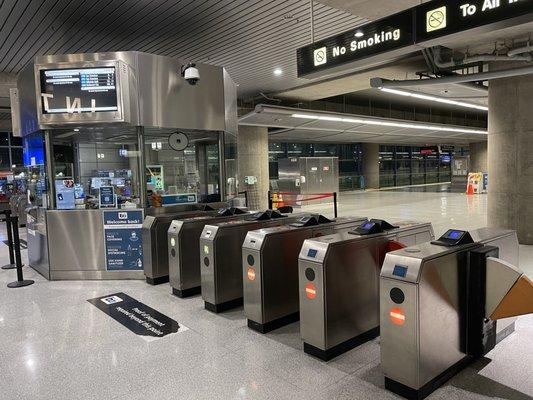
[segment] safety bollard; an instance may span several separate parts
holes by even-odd
[[[22,268],[23,267],[21,257],[20,242],[18,226],[18,218],[18,216],[11,217],[11,225],[13,236],[14,248],[15,258],[17,273],[17,281],[7,284],[8,288],[16,288],[23,287],[31,285],[35,283],[33,280],[24,280]]]
[[[6,228],[8,240],[9,253],[9,257],[10,263],[0,267],[5,270],[14,269],[16,268],[14,254],[14,247],[12,231],[11,210],[6,210],[2,213],[6,216]]]

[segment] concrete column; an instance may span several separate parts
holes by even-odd
[[[494,80],[489,83],[489,120],[488,155],[489,188],[488,203],[488,226],[512,229],[517,230],[519,242],[523,244],[533,244],[533,176],[533,115],[531,103],[533,96],[533,75],[519,77],[507,78]],[[491,70],[503,68],[498,65],[491,65]],[[510,68],[507,63],[504,68]]]
[[[237,154],[239,191],[248,191],[248,205],[250,209],[268,209],[269,172],[268,155],[268,129],[264,127],[239,126],[237,138]],[[257,182],[253,184],[248,184],[244,181],[247,176],[257,177]]]
[[[470,158],[470,164],[469,168],[471,172],[488,172],[488,167],[487,142],[479,142],[475,143],[471,143],[469,146]]]
[[[379,175],[380,171],[379,166],[379,144],[369,143],[362,143],[362,173],[364,177],[365,181],[365,185],[366,189],[379,189],[380,182],[379,181]]]

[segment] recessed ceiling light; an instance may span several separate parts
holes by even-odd
[[[75,127],[74,132],[78,132],[81,130],[77,128],[76,129]]]
[[[364,36],[364,33],[360,31],[357,31],[354,35],[355,37],[360,38]]]
[[[273,75],[280,76],[281,76],[283,72],[281,68],[276,68],[277,69],[274,69],[273,73],[275,74]]]

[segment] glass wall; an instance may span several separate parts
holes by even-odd
[[[276,180],[279,178],[278,167],[278,160],[283,158],[296,157],[339,157],[339,185],[341,191],[356,190],[360,188],[361,162],[362,153],[360,144],[310,144],[288,143],[271,143],[269,145],[269,171],[271,180]]]
[[[388,146],[384,145],[380,147],[380,187],[389,187],[446,182],[451,182],[451,161],[454,153],[450,150],[441,151],[438,147],[430,147],[426,148],[406,146]]]
[[[0,171],[11,171],[14,167],[23,167],[23,155],[22,138],[17,137],[13,137],[12,133],[4,132],[0,132]]]

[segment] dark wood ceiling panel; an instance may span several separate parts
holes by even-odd
[[[193,61],[210,63],[226,67],[239,86],[240,96],[251,96],[259,93],[284,90],[309,82],[296,77],[296,49],[309,43],[311,37],[310,4],[308,0],[5,0],[0,7],[0,72],[18,72],[37,55],[86,52],[136,50],[171,56]],[[315,2],[314,23],[316,40],[335,34],[362,24],[366,20]],[[273,71],[276,67],[283,70],[282,76],[274,76]]]

